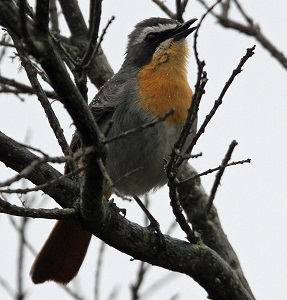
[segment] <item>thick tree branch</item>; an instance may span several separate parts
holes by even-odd
[[[200,178],[193,180],[183,180],[191,177],[196,178],[197,172],[188,164],[184,171],[179,175],[179,180],[184,182],[178,185],[179,200],[184,210],[188,217],[188,220],[192,223],[194,230],[200,232],[204,244],[211,248],[219,254],[235,272],[243,285],[250,295],[250,299],[255,299],[241,268],[239,260],[228,239],[221,226],[219,218],[215,207],[212,205],[210,210],[207,214],[206,208],[208,203],[209,197],[206,193],[201,184]]]
[[[168,251],[158,249],[158,244],[155,235],[150,232],[148,228],[143,228],[136,224],[129,222],[126,218],[116,222],[110,222],[93,232],[100,238],[108,244],[123,252],[128,254],[137,259],[177,272],[183,273],[190,276],[200,284],[209,294],[210,298],[215,300],[232,299],[237,300],[254,299],[250,294],[243,286],[236,274],[228,264],[217,255],[214,251],[202,244],[191,244],[165,236]]]
[[[37,0],[36,3],[35,25],[35,30],[39,35],[44,34],[48,34],[49,26],[48,28],[49,22],[49,0]]]
[[[242,287],[240,282],[233,270],[214,252],[204,245],[192,245],[188,243],[165,236],[168,248],[168,252],[158,248],[158,243],[155,235],[149,230],[127,220],[122,218],[113,218],[100,226],[96,220],[92,220],[95,222],[89,222],[90,226],[89,229],[98,237],[110,245],[127,254],[137,259],[178,272],[184,273],[192,277],[210,293],[214,299],[252,299],[246,290]],[[31,153],[26,149],[4,135],[0,133],[0,160],[18,172],[38,157]],[[45,190],[50,195],[61,205],[65,207],[72,207],[73,203],[67,199],[72,195],[78,195],[79,191],[69,180],[65,180],[55,187]],[[52,177],[56,177],[59,173],[47,164],[38,166],[30,175],[28,179],[37,184],[43,183]],[[214,278],[218,278],[220,283],[219,285],[215,282]],[[211,271],[210,265],[214,266]],[[208,274],[205,273],[208,268]]]
[[[107,218],[109,218],[109,211],[107,205],[106,200],[101,200],[102,196],[102,188],[103,176],[98,164],[98,159],[105,156],[104,146],[99,143],[104,139],[87,104],[79,91],[71,79],[63,62],[56,50],[48,33],[40,36],[33,34],[33,29],[34,23],[27,23],[25,27],[28,33],[27,41],[29,40],[27,51],[37,59],[48,76],[51,84],[58,95],[60,100],[63,104],[72,118],[81,138],[84,147],[91,146],[97,147],[97,152],[85,157],[85,163],[88,167],[84,173],[82,186],[81,203],[80,203],[82,215],[86,220],[90,219],[97,220],[99,225]],[[12,3],[1,0],[0,5],[5,8],[0,11],[0,19],[5,25],[8,31],[12,36],[22,34],[14,27],[13,20],[13,10],[10,10]],[[99,182],[95,187],[94,182]]]
[[[228,299],[241,300],[254,299],[242,272],[235,254],[231,255],[232,250],[222,231],[218,230],[220,224],[216,217],[213,206],[207,216],[206,209],[202,211],[199,201],[204,202],[206,196],[202,191],[198,192],[201,187],[196,180],[187,180],[185,185],[179,185],[177,188],[180,193],[179,199],[195,229],[202,230],[205,244],[192,244],[165,236],[168,252],[158,247],[158,241],[155,235],[149,230],[118,216],[118,210],[113,211],[107,201],[100,199],[102,191],[100,183],[95,189],[95,181],[101,182],[103,178],[99,162],[103,163],[104,153],[102,146],[102,136],[92,115],[81,94],[72,81],[59,54],[56,50],[51,38],[45,29],[40,36],[34,36],[34,20],[22,18],[22,25],[25,24],[26,36],[27,54],[32,55],[36,58],[50,78],[51,84],[72,117],[82,139],[84,146],[96,146],[96,153],[86,156],[85,163],[87,168],[83,177],[82,192],[68,179],[60,180],[58,185],[42,189],[52,197],[63,207],[75,207],[75,200],[81,197],[82,204],[81,211],[84,221],[83,226],[105,242],[132,257],[166,269],[185,274],[196,280],[208,293],[210,298],[217,300]],[[0,133],[0,160],[13,169],[20,172],[39,158],[19,144]],[[10,33],[20,36],[23,30],[17,25],[17,18],[20,14],[18,8],[10,1],[0,0],[0,23],[4,25]],[[67,10],[64,14],[72,29],[72,36],[87,41],[87,30],[79,12],[76,16],[80,22],[75,25],[75,14],[77,6],[76,1],[66,1],[62,0],[61,5],[66,5]],[[36,166],[27,176],[29,180],[38,185],[59,178],[61,174],[45,163]],[[212,243],[212,238],[219,237],[227,248],[221,249],[221,245]],[[196,209],[190,213],[189,198],[196,197],[192,201]],[[45,17],[41,28],[47,28],[47,21]],[[30,38],[34,43],[28,43]],[[208,236],[208,230],[212,231]],[[95,64],[92,69],[96,69]],[[185,197],[181,196],[185,193]]]
[[[24,147],[20,145],[12,139],[0,132],[0,159],[7,167],[11,168],[17,172],[21,172],[25,168],[31,165],[35,161],[39,159],[39,157],[32,153]],[[47,194],[50,195],[57,203],[63,207],[73,207],[74,200],[79,196],[79,190],[75,184],[71,180],[67,179],[60,180],[57,185],[48,187],[42,190]],[[63,175],[54,169],[54,168],[47,164],[42,164],[35,167],[33,171],[28,174],[26,178],[35,184],[38,185],[46,183],[46,182],[57,178]]]

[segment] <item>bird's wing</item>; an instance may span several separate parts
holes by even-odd
[[[96,121],[101,130],[104,130],[104,126],[112,119],[112,116],[118,104],[118,101],[120,98],[119,94],[121,93],[121,84],[117,78],[117,76],[113,76],[99,91],[98,94],[94,97],[89,106]],[[77,129],[74,134],[70,145],[72,152],[76,151],[81,147],[81,143],[79,134]]]

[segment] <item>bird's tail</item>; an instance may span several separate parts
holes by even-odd
[[[91,233],[80,228],[75,221],[67,219],[58,220],[51,233],[43,247],[37,256],[31,270],[30,274],[33,282],[36,283],[42,283],[46,281],[54,281],[62,284],[66,284],[74,278],[77,274],[86,254],[91,238]]]

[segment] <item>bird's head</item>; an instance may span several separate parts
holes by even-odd
[[[192,19],[182,24],[173,19],[161,18],[149,18],[137,24],[132,32],[129,36],[129,40],[126,53],[125,66],[135,67],[139,69],[152,62],[156,65],[160,65],[166,63],[180,63],[181,61],[185,63],[188,52],[187,46],[185,38],[194,31],[198,27],[190,27],[197,19]]]

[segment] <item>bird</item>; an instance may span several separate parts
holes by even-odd
[[[106,167],[114,185],[114,189],[123,195],[138,197],[161,187],[167,183],[167,177],[165,173],[165,165],[175,143],[179,137],[188,114],[188,110],[191,105],[193,93],[189,85],[187,77],[188,47],[186,39],[198,26],[190,27],[197,19],[191,19],[183,24],[173,19],[155,17],[151,17],[136,24],[134,30],[129,34],[127,48],[124,61],[120,69],[110,80],[106,82],[89,105],[93,115],[102,132],[106,132],[106,138],[114,137],[131,129],[137,128],[173,111],[166,119],[142,130],[117,139],[108,144]],[[32,280],[35,284],[51,281],[66,285],[77,275],[86,254],[92,234],[79,226],[74,220],[64,219],[58,221],[36,258],[30,272]],[[71,143],[71,148],[74,152],[81,147],[80,138],[76,131]],[[104,194],[110,195],[114,192],[109,185],[104,183]],[[196,121],[188,137],[189,142],[196,133]]]

